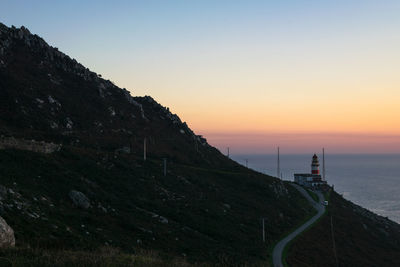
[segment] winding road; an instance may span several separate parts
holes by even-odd
[[[294,231],[277,243],[273,250],[273,267],[283,267],[282,256],[283,251],[286,245],[298,235],[301,233],[323,215],[325,211],[325,207],[323,204],[324,198],[321,192],[316,192],[319,198],[319,202],[315,202],[306,191],[304,188],[296,184],[290,184],[293,186],[309,201],[318,212],[318,213],[309,220]]]

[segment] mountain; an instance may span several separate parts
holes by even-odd
[[[0,214],[15,233],[15,248],[0,248],[0,264],[16,266],[212,266],[269,266],[272,248],[275,243],[315,213],[310,204],[289,183],[248,169],[236,163],[208,144],[206,139],[195,133],[176,115],[149,96],[133,97],[128,90],[120,88],[48,44],[25,28],[8,27],[0,23]],[[293,266],[396,266],[400,264],[400,225],[352,204],[333,191],[329,195],[328,211],[314,226],[294,241],[288,249],[287,262]],[[262,241],[261,218],[265,219],[266,241]]]
[[[208,144],[202,136],[197,135],[177,116],[148,96],[132,97],[129,92],[104,79],[48,44],[40,37],[32,34],[25,28],[8,27],[0,24],[0,181],[3,191],[1,198],[1,215],[14,230],[17,251],[3,252],[6,257],[14,256],[14,261],[38,265],[53,264],[54,257],[45,262],[35,262],[32,258],[48,259],[43,254],[57,255],[64,251],[71,253],[92,253],[105,248],[117,249],[125,255],[157,254],[163,261],[177,259],[184,262],[240,264],[268,264],[268,250],[277,239],[312,213],[312,209],[296,190],[279,180],[247,169],[233,161]],[[261,241],[261,219],[267,217],[266,242]],[[168,164],[165,177],[163,171],[164,158]],[[144,144],[146,144],[146,160],[144,160]],[[38,252],[41,257],[31,257]]]
[[[208,145],[205,139],[200,136],[196,136],[179,117],[157,103],[150,96],[133,98],[127,90],[118,88],[111,81],[103,79],[98,75],[49,45],[41,38],[32,34],[24,27],[10,29],[1,24],[0,28],[1,34],[0,62],[1,74],[1,94],[0,111],[2,115],[0,132],[2,135],[51,141],[58,143],[75,145],[80,141],[83,146],[99,149],[122,148],[127,147],[135,153],[142,150],[143,138],[148,137],[150,153],[155,153],[159,156],[168,153],[170,157],[182,155],[178,151],[191,149],[195,147],[201,151],[194,157],[208,160],[205,156],[211,153],[214,157],[214,164],[218,165],[222,155]],[[192,162],[185,156],[179,160]],[[166,147],[167,142],[174,145]],[[151,148],[152,145],[157,146],[156,150]],[[172,147],[176,152],[170,151]]]

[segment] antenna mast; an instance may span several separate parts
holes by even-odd
[[[278,145],[277,152],[277,177],[279,178],[281,173],[280,170],[280,149]]]
[[[325,157],[324,148],[322,149],[323,155],[323,180],[326,181],[325,172]]]

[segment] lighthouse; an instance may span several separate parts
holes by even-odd
[[[319,167],[319,163],[318,158],[316,154],[314,154],[312,158],[311,171],[312,174],[315,175],[320,175]]]
[[[311,188],[315,188],[319,189],[324,188],[327,184],[326,180],[322,180],[322,178],[320,174],[319,166],[320,166],[319,162],[318,157],[315,153],[312,158],[311,169],[311,173],[295,173],[294,175],[294,179],[295,183]]]

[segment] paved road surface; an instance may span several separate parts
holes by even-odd
[[[315,202],[306,191],[305,189],[300,186],[296,184],[290,184],[302,193],[318,212],[318,213],[305,223],[276,244],[274,248],[273,253],[273,263],[274,267],[283,267],[282,258],[282,254],[285,247],[290,241],[302,232],[309,226],[315,222],[325,211],[325,207],[322,203],[324,199],[322,193],[316,192],[319,198],[319,203]]]

